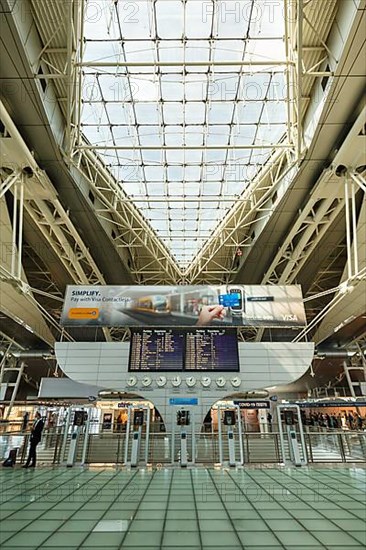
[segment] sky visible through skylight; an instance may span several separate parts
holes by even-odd
[[[83,134],[91,144],[100,147],[98,153],[127,194],[133,201],[182,268],[186,268],[271,154],[270,145],[278,143],[287,132],[287,91],[285,73],[285,53],[283,1],[155,0],[89,0],[86,5],[84,34],[85,42],[83,61],[89,64],[84,68],[82,122]]]

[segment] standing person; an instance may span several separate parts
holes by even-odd
[[[22,468],[36,467],[36,448],[41,439],[42,432],[44,427],[44,422],[39,412],[36,412],[35,419],[32,429],[30,439],[30,445],[28,457],[26,463]]]
[[[22,428],[22,432],[24,432],[27,428],[29,418],[29,414],[28,411],[26,411],[23,417]]]
[[[122,412],[120,412],[116,420],[117,433],[122,431],[123,417]]]
[[[267,414],[267,422],[269,427],[269,431],[272,431],[272,420],[273,418],[271,413],[269,411]]]
[[[347,418],[349,424],[349,428],[352,429],[353,429],[353,426],[354,418],[351,411],[350,413],[349,411]]]
[[[204,431],[207,432],[211,432],[212,428],[212,419],[211,408],[208,413],[206,415],[204,419]]]

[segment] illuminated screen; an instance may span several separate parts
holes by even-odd
[[[186,332],[186,340],[184,369],[188,371],[195,370],[200,371],[239,371],[239,362],[238,353],[237,334],[235,330],[225,329],[209,329],[205,328]]]
[[[184,334],[176,330],[168,329],[134,329],[131,338],[129,364],[129,371],[179,371],[183,369],[184,338]]]
[[[129,362],[129,371],[228,371],[234,372],[239,371],[239,366],[237,336],[236,330],[226,329],[210,329],[206,328],[198,329],[136,329],[132,331]]]

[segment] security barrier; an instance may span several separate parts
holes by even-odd
[[[353,463],[366,462],[366,431],[338,431],[322,429],[322,431],[306,431],[305,436],[307,458],[309,463]],[[124,464],[126,433],[104,433],[89,433],[85,459],[85,464]],[[242,443],[243,447],[244,464],[267,463],[279,463],[283,462],[278,432],[261,433],[257,432],[243,433]],[[63,428],[59,427],[44,431],[41,443],[37,447],[38,464],[62,464],[66,461],[71,438],[71,434],[67,435],[65,447],[63,446],[64,438]],[[195,432],[195,464],[200,465],[211,465],[219,463],[219,437],[217,432]],[[149,440],[148,457],[148,463],[154,465],[169,465],[176,462],[177,458],[171,456],[171,433],[151,431]],[[18,463],[23,463],[26,459],[29,442],[29,434],[23,434],[19,432],[5,432],[0,435],[0,460],[4,461],[11,448],[18,449],[17,458]],[[81,463],[85,436],[83,433],[79,439],[76,452],[76,464]],[[239,440],[235,440],[235,452],[240,455]],[[145,449],[141,447],[141,454],[144,455]],[[224,457],[227,453],[227,449],[223,448]],[[227,441],[223,440],[223,446],[227,445]],[[179,448],[176,444],[175,448],[178,452]],[[140,444],[144,446],[144,439]]]

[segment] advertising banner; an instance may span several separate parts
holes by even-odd
[[[302,327],[307,324],[300,285],[279,286],[261,285],[144,286],[67,286],[61,321],[62,326],[130,327],[135,326],[150,327],[218,326],[289,327]]]

